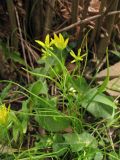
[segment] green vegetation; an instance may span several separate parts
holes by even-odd
[[[44,43],[38,40],[35,41],[42,47],[42,57],[39,58],[37,62],[39,67],[35,68],[29,67],[23,68],[26,73],[33,77],[34,81],[24,86],[15,82],[6,80],[1,80],[0,83],[6,84],[0,95],[0,100],[1,104],[0,109],[0,140],[1,150],[0,159],[13,160],[41,160],[49,158],[59,160],[102,160],[120,160],[119,139],[119,130],[120,112],[118,108],[119,104],[115,103],[112,97],[108,96],[104,93],[109,79],[108,49],[106,51],[108,72],[105,79],[101,85],[93,85],[94,76],[92,82],[87,82],[83,75],[86,65],[88,57],[87,36],[84,39],[84,44],[78,50],[77,54],[73,51],[69,44],[69,39],[63,37],[61,33],[59,35],[54,34],[54,39],[47,35]],[[8,95],[8,94],[13,86],[17,86],[17,90],[13,90],[15,99],[19,95],[23,95],[24,98],[21,101],[22,105],[19,110],[14,110],[11,104],[9,107],[4,105],[4,101]],[[71,63],[75,63],[75,69],[70,73],[66,66],[66,61],[68,56],[71,58]],[[24,67],[23,60],[19,61],[17,56],[14,56],[15,61],[22,63]],[[81,64],[85,66],[81,68]],[[116,135],[113,135],[114,131]]]

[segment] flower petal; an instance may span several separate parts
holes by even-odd
[[[83,57],[87,55],[87,53],[86,53],[81,56],[82,57]]]
[[[55,42],[59,42],[59,36],[58,38],[57,34],[54,33],[54,40]]]
[[[71,56],[76,59],[77,56],[75,54],[73,50],[71,50],[70,53]]]
[[[59,33],[59,36],[60,42],[64,44],[64,39],[61,33]]]
[[[78,51],[78,56],[80,56],[81,52],[81,48],[79,48]]]
[[[77,61],[75,59],[70,62],[73,63]]]
[[[47,34],[45,39],[45,43],[47,46],[51,45],[49,44],[50,40],[49,34]]]
[[[70,38],[67,38],[64,43],[66,48],[67,45],[69,40],[69,39]]]
[[[42,41],[38,40],[36,40],[34,41],[40,45],[40,46],[45,47],[45,45]]]

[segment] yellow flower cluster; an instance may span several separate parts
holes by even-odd
[[[60,32],[59,36],[58,37],[55,33],[54,35],[54,39],[52,39],[52,43],[59,49],[62,50],[66,48],[69,40],[67,37],[66,41]]]
[[[63,50],[66,48],[69,40],[69,38],[65,39],[64,38],[60,32],[59,35],[58,35],[54,33],[54,38],[50,38],[49,34],[48,33],[45,39],[45,40],[44,44],[42,41],[37,40],[35,41],[45,49],[42,49],[44,59],[45,58],[49,56],[51,56],[51,51],[49,50],[53,50],[53,46],[51,45],[55,45],[58,49],[62,51]],[[82,55],[81,54],[81,48],[79,48],[78,51],[77,56],[72,49],[70,52],[70,54],[74,59],[70,62],[73,63],[80,61],[83,61],[83,57],[84,57],[88,54],[86,53]]]
[[[45,39],[45,40],[44,44],[42,41],[36,40],[35,41],[44,48],[53,49],[51,46],[54,44],[57,48],[61,50],[65,49],[68,43],[69,39],[67,38],[68,39],[64,39],[64,38],[60,32],[59,36],[56,35],[58,34],[54,34],[54,38],[52,39],[51,37],[51,40],[49,35],[48,33]]]
[[[7,123],[8,117],[10,110],[10,105],[7,109],[5,105],[6,104],[2,104],[1,106],[0,104],[0,124],[2,125]]]

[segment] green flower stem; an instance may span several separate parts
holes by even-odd
[[[60,50],[60,55],[62,64],[64,65],[64,60],[62,54],[63,54],[63,50]]]
[[[79,61],[77,62],[76,63],[78,69],[78,73],[80,76],[80,67],[81,65]]]

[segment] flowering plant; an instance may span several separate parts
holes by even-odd
[[[80,61],[83,61],[83,57],[86,56],[86,53],[82,55],[80,55],[81,53],[81,48],[79,48],[78,51],[77,56],[73,50],[70,51],[70,55],[75,59],[70,62],[72,63]]]
[[[52,41],[50,41],[50,37],[49,34],[47,34],[45,40],[45,42],[43,42],[39,40],[35,40],[35,42],[36,42],[44,48],[53,49],[53,47],[51,47],[52,43]]]
[[[65,40],[61,33],[60,33],[58,37],[57,34],[54,33],[54,38],[51,38],[51,40],[49,34],[46,35],[45,42],[43,42],[39,40],[35,40],[35,42],[36,42],[45,49],[42,49],[43,57],[41,58],[47,58],[45,57],[51,56],[51,51],[54,52],[53,47],[54,44],[60,51],[64,50],[67,46],[69,39],[68,38],[66,39]]]
[[[7,123],[10,110],[10,105],[8,108],[4,105],[6,104],[2,104],[0,107],[0,124],[2,125]]]

